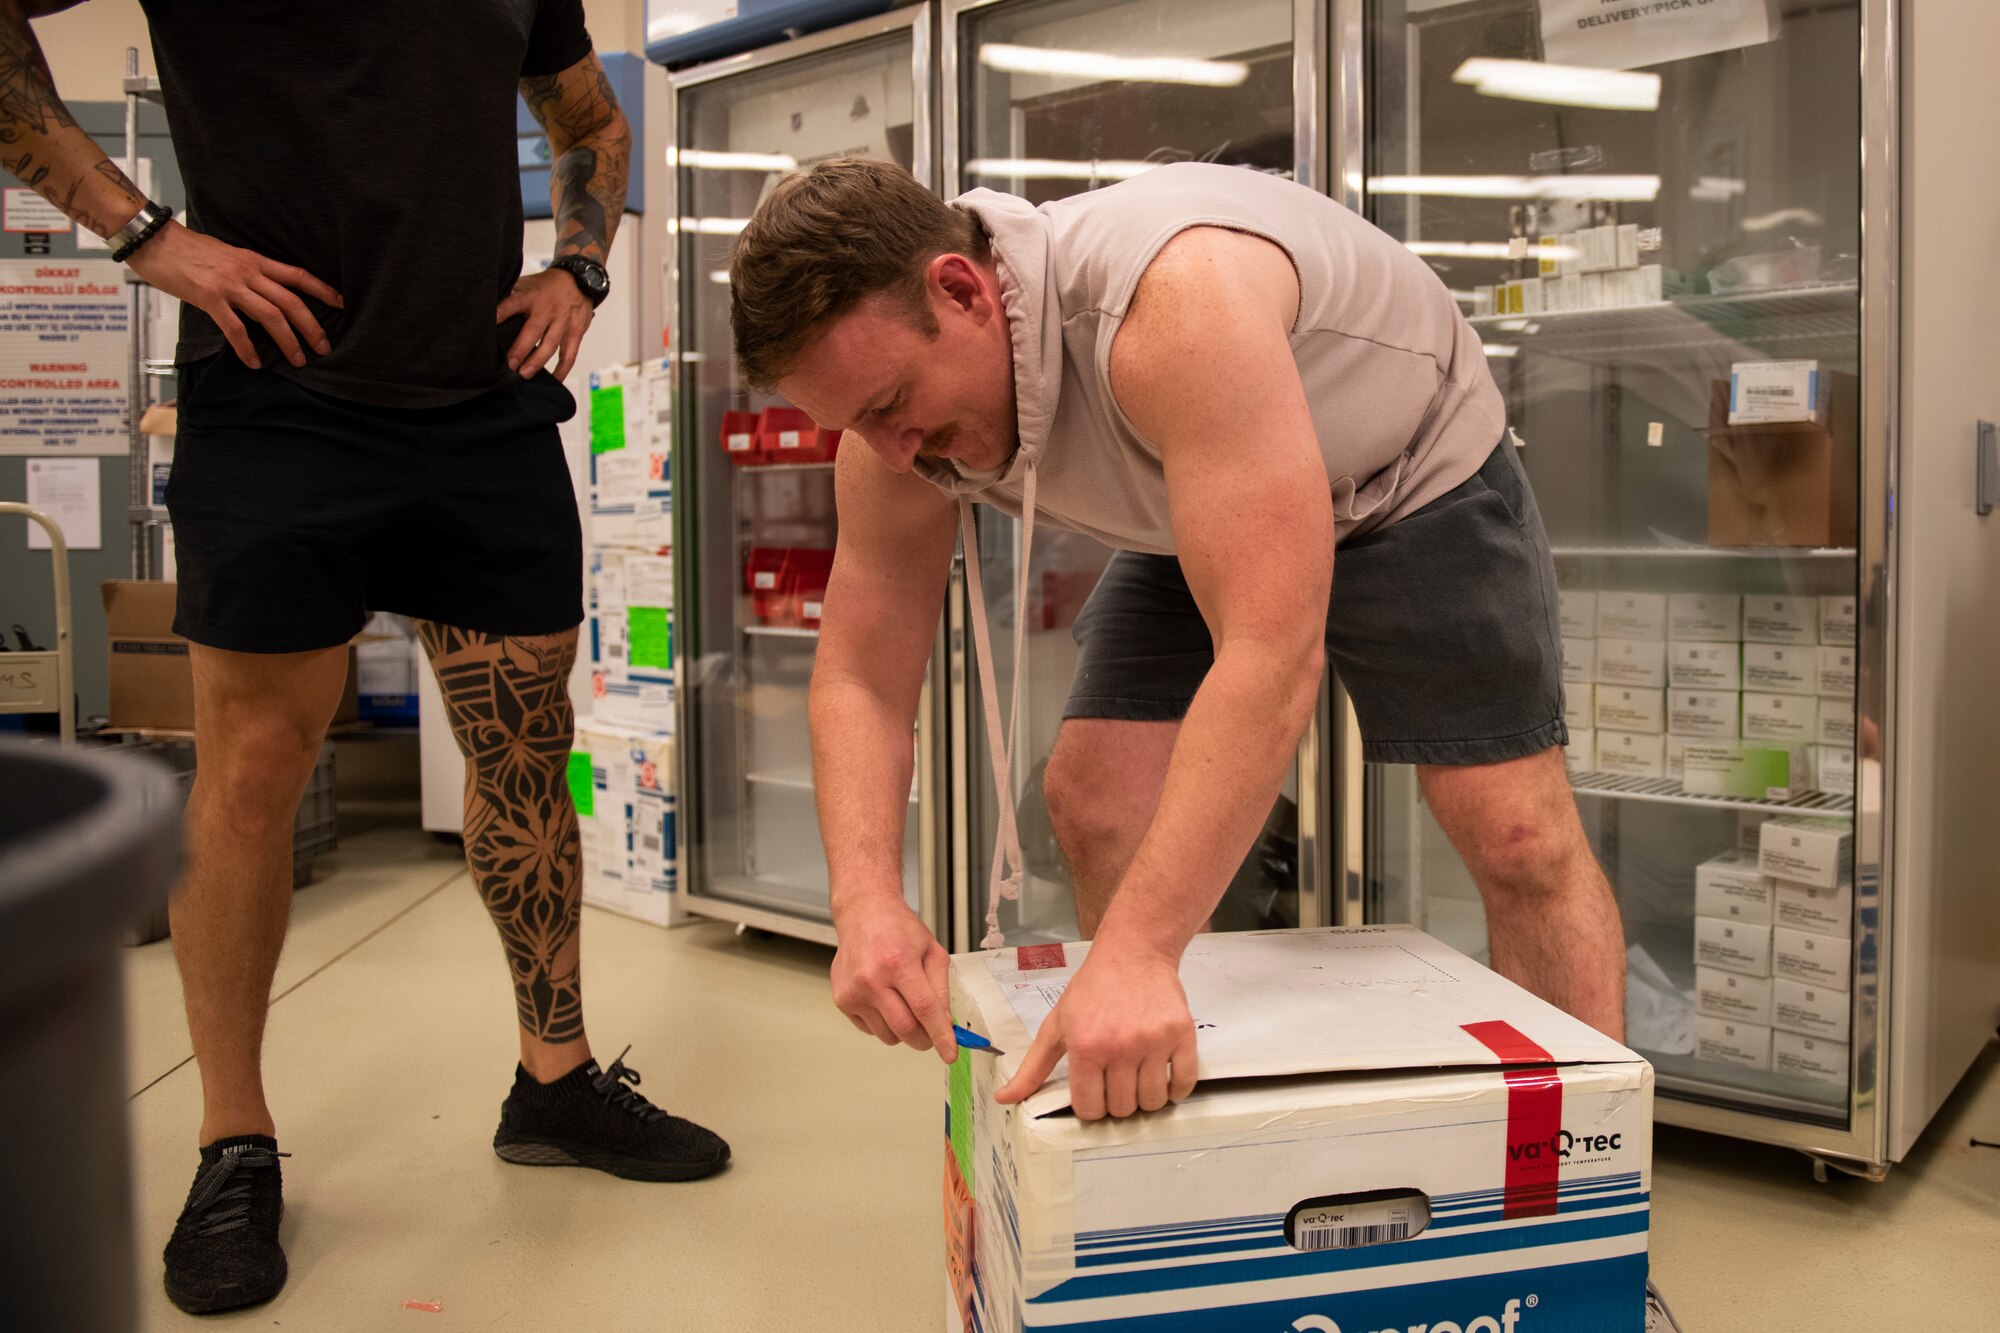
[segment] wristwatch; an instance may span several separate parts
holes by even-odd
[[[579,289],[594,308],[600,305],[608,295],[610,286],[607,272],[603,265],[581,254],[571,254],[554,259],[549,267],[567,271],[575,281]]]

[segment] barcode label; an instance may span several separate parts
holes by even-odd
[[[780,432],[778,441],[780,449],[795,449],[800,447],[801,441],[800,432],[794,431]]]
[[[731,433],[727,438],[727,449],[732,452],[748,452],[752,446],[752,435],[745,433]]]
[[[649,852],[656,853],[660,850],[661,845],[659,837],[651,835],[642,838],[642,843],[645,850]]]
[[[1409,1222],[1360,1226],[1311,1226],[1302,1221],[1297,1229],[1295,1247],[1304,1252],[1316,1252],[1369,1246],[1407,1239],[1414,1233]]]
[[[1744,387],[1745,396],[1772,398],[1795,398],[1799,396],[1796,386],[1789,384],[1778,384],[1762,385],[1755,384]]]
[[[760,572],[754,574],[753,579],[754,587],[761,590],[774,589],[777,585],[777,575],[773,572]]]

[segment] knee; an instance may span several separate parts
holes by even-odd
[[[1485,832],[1466,858],[1483,897],[1490,903],[1527,904],[1552,900],[1574,890],[1579,873],[1595,865],[1594,856],[1578,830],[1515,821]]]
[[[1134,808],[1130,782],[1121,782],[1102,758],[1082,746],[1058,746],[1045,767],[1043,793],[1051,825],[1066,856],[1077,862],[1090,862],[1094,856],[1129,843],[1135,821],[1142,824],[1151,812]]]
[[[318,757],[323,737],[321,733],[281,717],[244,720],[218,736],[207,737],[197,753],[196,783],[205,801],[224,811],[232,826],[251,828],[273,825],[291,825],[300,795]]]

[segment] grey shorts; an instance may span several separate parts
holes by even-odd
[[[1344,543],[1337,549],[1326,636],[1327,657],[1353,703],[1367,761],[1471,766],[1499,762],[1566,744],[1556,583],[1546,533],[1514,447],[1505,437],[1476,474],[1451,492],[1395,523]],[[1125,551],[1114,556],[1077,618],[1073,631],[1082,656],[1063,717],[1145,721],[1180,720],[1214,659],[1211,637],[1174,557]]]

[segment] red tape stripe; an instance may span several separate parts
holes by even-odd
[[[1061,969],[1066,966],[1065,950],[1061,943],[1017,947],[1016,969],[1022,972]]]
[[[1555,1215],[1558,1202],[1562,1100],[1561,1080],[1549,1053],[1503,1020],[1464,1025],[1464,1030],[1508,1063],[1537,1063],[1545,1068],[1503,1070],[1508,1096],[1503,1216],[1510,1220]]]

